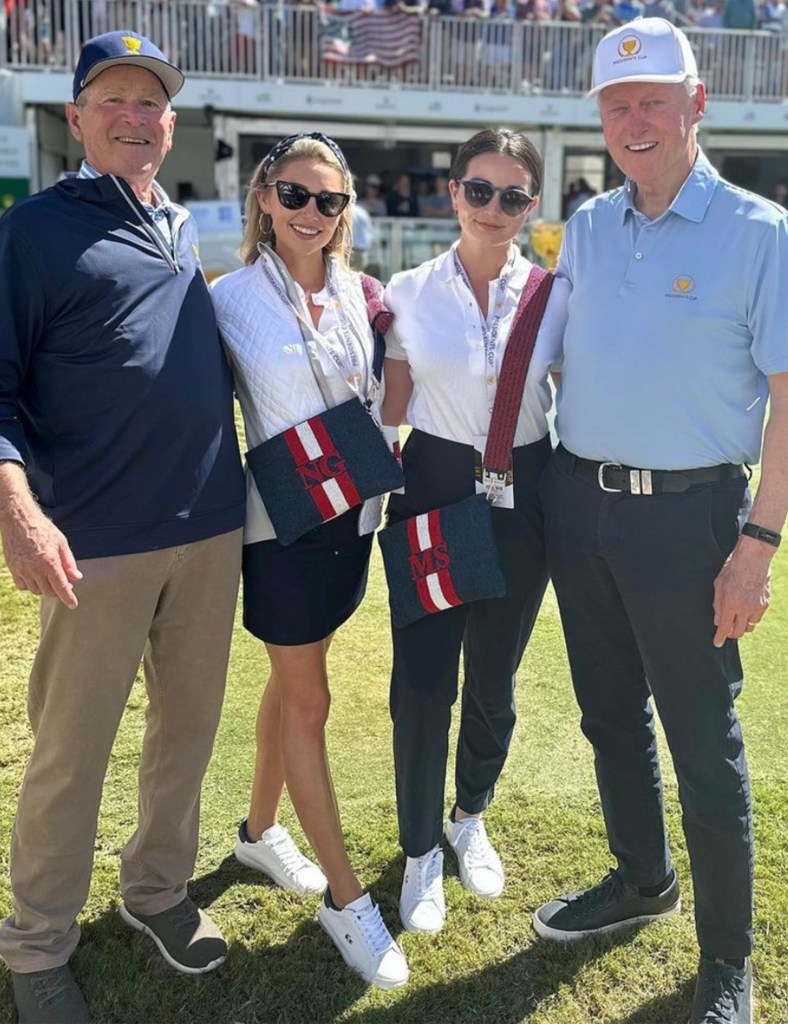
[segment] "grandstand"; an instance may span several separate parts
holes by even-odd
[[[617,179],[606,156],[593,102],[584,99],[595,44],[608,26],[599,20],[517,20],[504,2],[497,17],[439,14],[398,3],[369,11],[360,3],[294,5],[237,0],[4,0],[0,9],[0,204],[45,186],[78,165],[79,149],[69,136],[62,110],[81,42],[94,33],[125,27],[150,35],[185,71],[189,79],[178,99],[177,145],[162,169],[162,184],[175,199],[238,201],[252,169],[277,136],[318,126],[338,139],[362,182],[368,175],[390,181],[407,171],[414,191],[430,192],[434,177],[446,174],[451,151],[474,130],[489,123],[515,125],[527,129],[544,154],[548,172],[540,211],[546,221],[560,221],[573,197],[573,181],[599,192]],[[711,98],[710,113],[701,127],[702,144],[725,177],[770,197],[788,177],[788,16],[781,25],[758,30],[688,27]],[[387,242],[383,273],[424,257],[425,250],[451,236],[451,222],[397,218],[378,224]]]

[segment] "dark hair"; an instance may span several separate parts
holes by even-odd
[[[498,153],[510,156],[522,165],[527,171],[531,180],[531,191],[534,196],[538,195],[541,189],[544,171],[542,158],[532,141],[523,132],[502,128],[490,128],[481,130],[460,146],[454,158],[449,173],[450,179],[457,180],[464,178],[469,164],[475,157],[487,153]]]

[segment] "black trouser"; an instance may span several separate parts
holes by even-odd
[[[575,691],[582,714],[582,730],[594,748],[596,772],[610,847],[624,879],[638,886],[657,886],[672,869],[664,826],[662,790],[650,696],[655,700],[674,762],[695,889],[696,924],[701,950],[714,957],[737,958],[749,955],[752,945],[752,830],[750,790],[741,731],[734,704],[743,682],[737,643],[729,640],[719,649],[713,646],[713,583],[738,537],[738,514],[747,496],[744,478],[691,487],[683,493],[640,496],[602,491],[594,477],[584,475],[574,456],[559,447],[544,474],[539,488],[544,508],[548,560],[562,618]]]
[[[475,602],[428,616],[402,629],[393,628],[393,662],[390,702],[394,731],[394,750],[400,842],[407,856],[421,856],[441,841],[451,708],[456,700],[461,647],[464,655],[464,681],[455,774],[457,806],[470,813],[482,812],[490,802],[507,754],[516,718],[514,698],[515,675],[533,627],[547,583],[542,516],[536,492],[539,477],[550,454],[549,438],[513,451],[515,509],[492,509],[493,527],[507,586],[506,597]],[[473,448],[413,430],[403,450],[406,495],[392,495],[388,506],[391,523],[458,501],[473,494]]]

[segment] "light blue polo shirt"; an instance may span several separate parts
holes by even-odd
[[[557,396],[557,432],[565,447],[581,457],[652,469],[676,469],[758,461],[768,392],[766,376],[788,371],[788,218],[781,207],[723,181],[701,152],[694,167],[668,211],[652,222],[632,206],[633,184],[588,200],[568,222],[557,273],[571,282],[561,381]]]

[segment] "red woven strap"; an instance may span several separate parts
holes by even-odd
[[[514,437],[526,379],[538,332],[545,310],[554,279],[552,274],[539,266],[533,265],[522,293],[503,359],[484,456],[484,468],[492,472],[502,474],[507,472],[510,466]]]
[[[375,278],[365,274],[361,274],[362,286],[366,302],[369,322],[374,329],[385,335],[393,322],[394,314],[385,307],[382,301],[383,288],[380,282]]]

